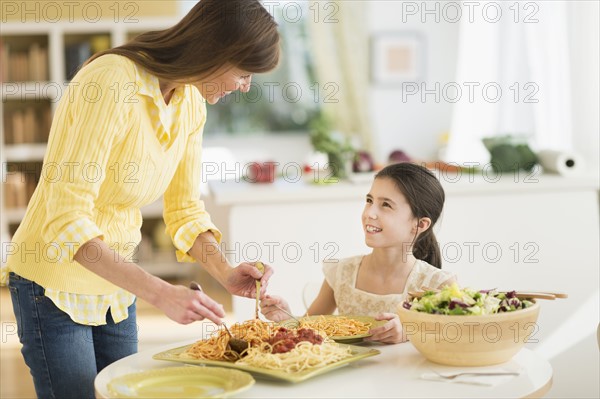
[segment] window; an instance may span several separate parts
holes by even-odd
[[[250,91],[246,93],[235,92],[226,97],[213,106],[208,106],[208,117],[204,133],[206,135],[229,134],[241,135],[260,132],[276,133],[307,132],[309,123],[319,110],[319,87],[316,81],[309,50],[308,25],[310,18],[307,1],[278,1],[271,4],[265,3],[265,7],[273,14],[278,24],[282,40],[282,55],[278,69],[267,74],[254,75]]]

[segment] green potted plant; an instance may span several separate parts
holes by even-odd
[[[327,154],[329,166],[331,168],[332,176],[341,179],[347,178],[347,172],[354,154],[354,150],[347,139],[336,138],[332,131],[332,124],[330,120],[324,113],[320,113],[310,124],[311,129],[310,134],[311,144],[315,150]]]

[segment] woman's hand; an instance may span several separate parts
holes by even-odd
[[[260,295],[261,299],[265,295],[266,289],[268,285],[268,281],[273,273],[273,269],[265,263],[264,265],[264,272],[259,271],[252,263],[245,262],[230,270],[224,284],[224,286],[230,294],[251,298],[256,298],[256,280],[260,280],[261,286]]]
[[[377,320],[389,320],[383,326],[372,328],[370,332],[372,336],[366,339],[371,341],[375,341],[392,344],[399,343],[407,341],[407,338],[403,331],[398,315],[391,313],[383,313],[374,318]]]
[[[290,316],[283,311],[277,308],[276,306],[286,310],[291,314],[291,312],[288,304],[282,297],[266,295],[265,298],[260,301],[261,313],[269,320],[277,322],[285,320],[290,319]]]
[[[225,316],[224,307],[208,296],[202,291],[193,290],[183,286],[175,286],[169,284],[161,294],[156,305],[160,309],[171,319],[181,324],[188,324],[193,322],[202,320],[206,318],[219,325],[222,324],[221,318]]]

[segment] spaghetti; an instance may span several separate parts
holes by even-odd
[[[262,342],[269,339],[273,330],[277,328],[273,323],[265,322],[259,319],[252,319],[254,320],[249,320],[242,323],[234,324],[230,329],[233,336],[237,338],[242,339],[250,343],[250,346],[258,345]]]
[[[289,373],[298,373],[308,369],[320,367],[336,362],[352,355],[350,348],[333,343],[324,343],[320,345],[315,345],[305,341],[297,344],[293,349],[288,352],[275,354],[271,353],[272,349],[271,345],[266,342],[257,347],[253,347],[249,349],[245,357],[235,363],[245,365],[272,370],[280,370]]]
[[[251,346],[240,354],[232,350],[229,344],[230,337],[225,331],[221,330],[209,339],[196,342],[180,355],[184,358],[228,361],[250,366],[272,370],[280,370],[290,373],[295,373],[333,363],[352,355],[351,348],[327,341],[315,329],[301,328],[291,330],[255,319],[231,326],[230,330],[233,337],[245,340]]]
[[[314,317],[301,319],[299,327],[304,327],[313,329],[323,333],[328,337],[351,336],[367,334],[372,324],[367,322],[364,322],[342,316],[331,317],[325,316],[312,316]]]
[[[229,346],[229,337],[226,332],[220,330],[217,334],[206,340],[199,341],[194,344],[179,356],[187,358],[213,360],[224,360],[231,361],[239,359],[240,355],[232,350]]]
[[[232,350],[229,344],[229,336],[225,330],[219,330],[217,333],[207,340],[198,341],[185,351],[181,356],[195,359],[218,360],[234,361],[240,358],[240,354]],[[258,345],[270,337],[270,332],[273,327],[272,323],[267,323],[257,319],[253,319],[240,324],[236,324],[231,327],[231,332],[234,337],[247,341],[252,346]]]

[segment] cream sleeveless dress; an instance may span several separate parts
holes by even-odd
[[[364,255],[333,261],[324,262],[323,269],[326,280],[333,290],[339,315],[360,315],[374,317],[382,313],[396,313],[397,306],[405,299],[409,291],[419,290],[423,286],[434,288],[439,288],[456,275],[447,271],[441,270],[421,260],[417,260],[409,275],[403,294],[389,294],[383,295],[367,292],[356,288],[357,274]]]

